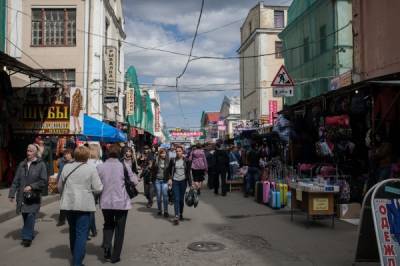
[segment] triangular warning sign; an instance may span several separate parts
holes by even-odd
[[[294,83],[292,79],[289,75],[284,65],[282,65],[276,75],[271,84],[272,87],[294,87]]]

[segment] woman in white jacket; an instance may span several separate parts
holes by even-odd
[[[64,166],[58,185],[59,191],[61,191],[61,210],[65,211],[69,225],[70,243],[70,249],[73,256],[73,266],[82,266],[82,262],[84,258],[86,249],[86,244],[90,222],[90,214],[96,211],[95,202],[93,193],[100,193],[104,189],[96,169],[93,165],[87,163],[90,155],[89,149],[84,146],[76,148],[74,152],[75,162]]]

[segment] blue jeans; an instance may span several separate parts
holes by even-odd
[[[175,217],[178,217],[183,214],[184,204],[184,198],[186,190],[187,185],[187,181],[186,180],[180,181],[173,180],[172,187],[172,188],[174,195],[175,200],[174,205]]]
[[[88,235],[90,222],[90,212],[72,211],[67,211],[67,218],[69,225],[70,249],[73,256],[73,266],[81,266],[85,256],[86,248],[86,243]]]
[[[161,211],[162,209],[162,204],[161,204],[163,201],[164,212],[167,213],[168,211],[168,183],[163,180],[156,180],[155,183],[156,194],[157,200],[158,210]]]
[[[90,214],[90,223],[88,233],[89,236],[90,231],[93,235],[97,233],[97,230],[95,218],[95,214],[96,213],[92,212]]]
[[[21,236],[22,240],[33,240],[34,236],[34,230],[36,215],[36,213],[22,213],[23,220],[24,224],[21,232]]]
[[[256,181],[258,181],[260,174],[260,172],[258,168],[256,167],[248,167],[248,171],[246,177],[246,193],[253,193],[254,191]]]

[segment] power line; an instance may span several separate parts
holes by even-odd
[[[30,59],[37,65],[39,66],[39,68],[43,69],[44,67],[40,64],[33,58],[28,54],[24,52],[24,51],[11,41],[5,36],[5,39],[18,50]]]

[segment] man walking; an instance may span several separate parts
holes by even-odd
[[[224,149],[220,143],[217,143],[216,146],[215,157],[216,173],[214,183],[214,192],[217,196],[218,194],[219,187],[221,184],[221,194],[222,196],[226,196],[226,177],[229,170],[229,157],[228,152]]]

